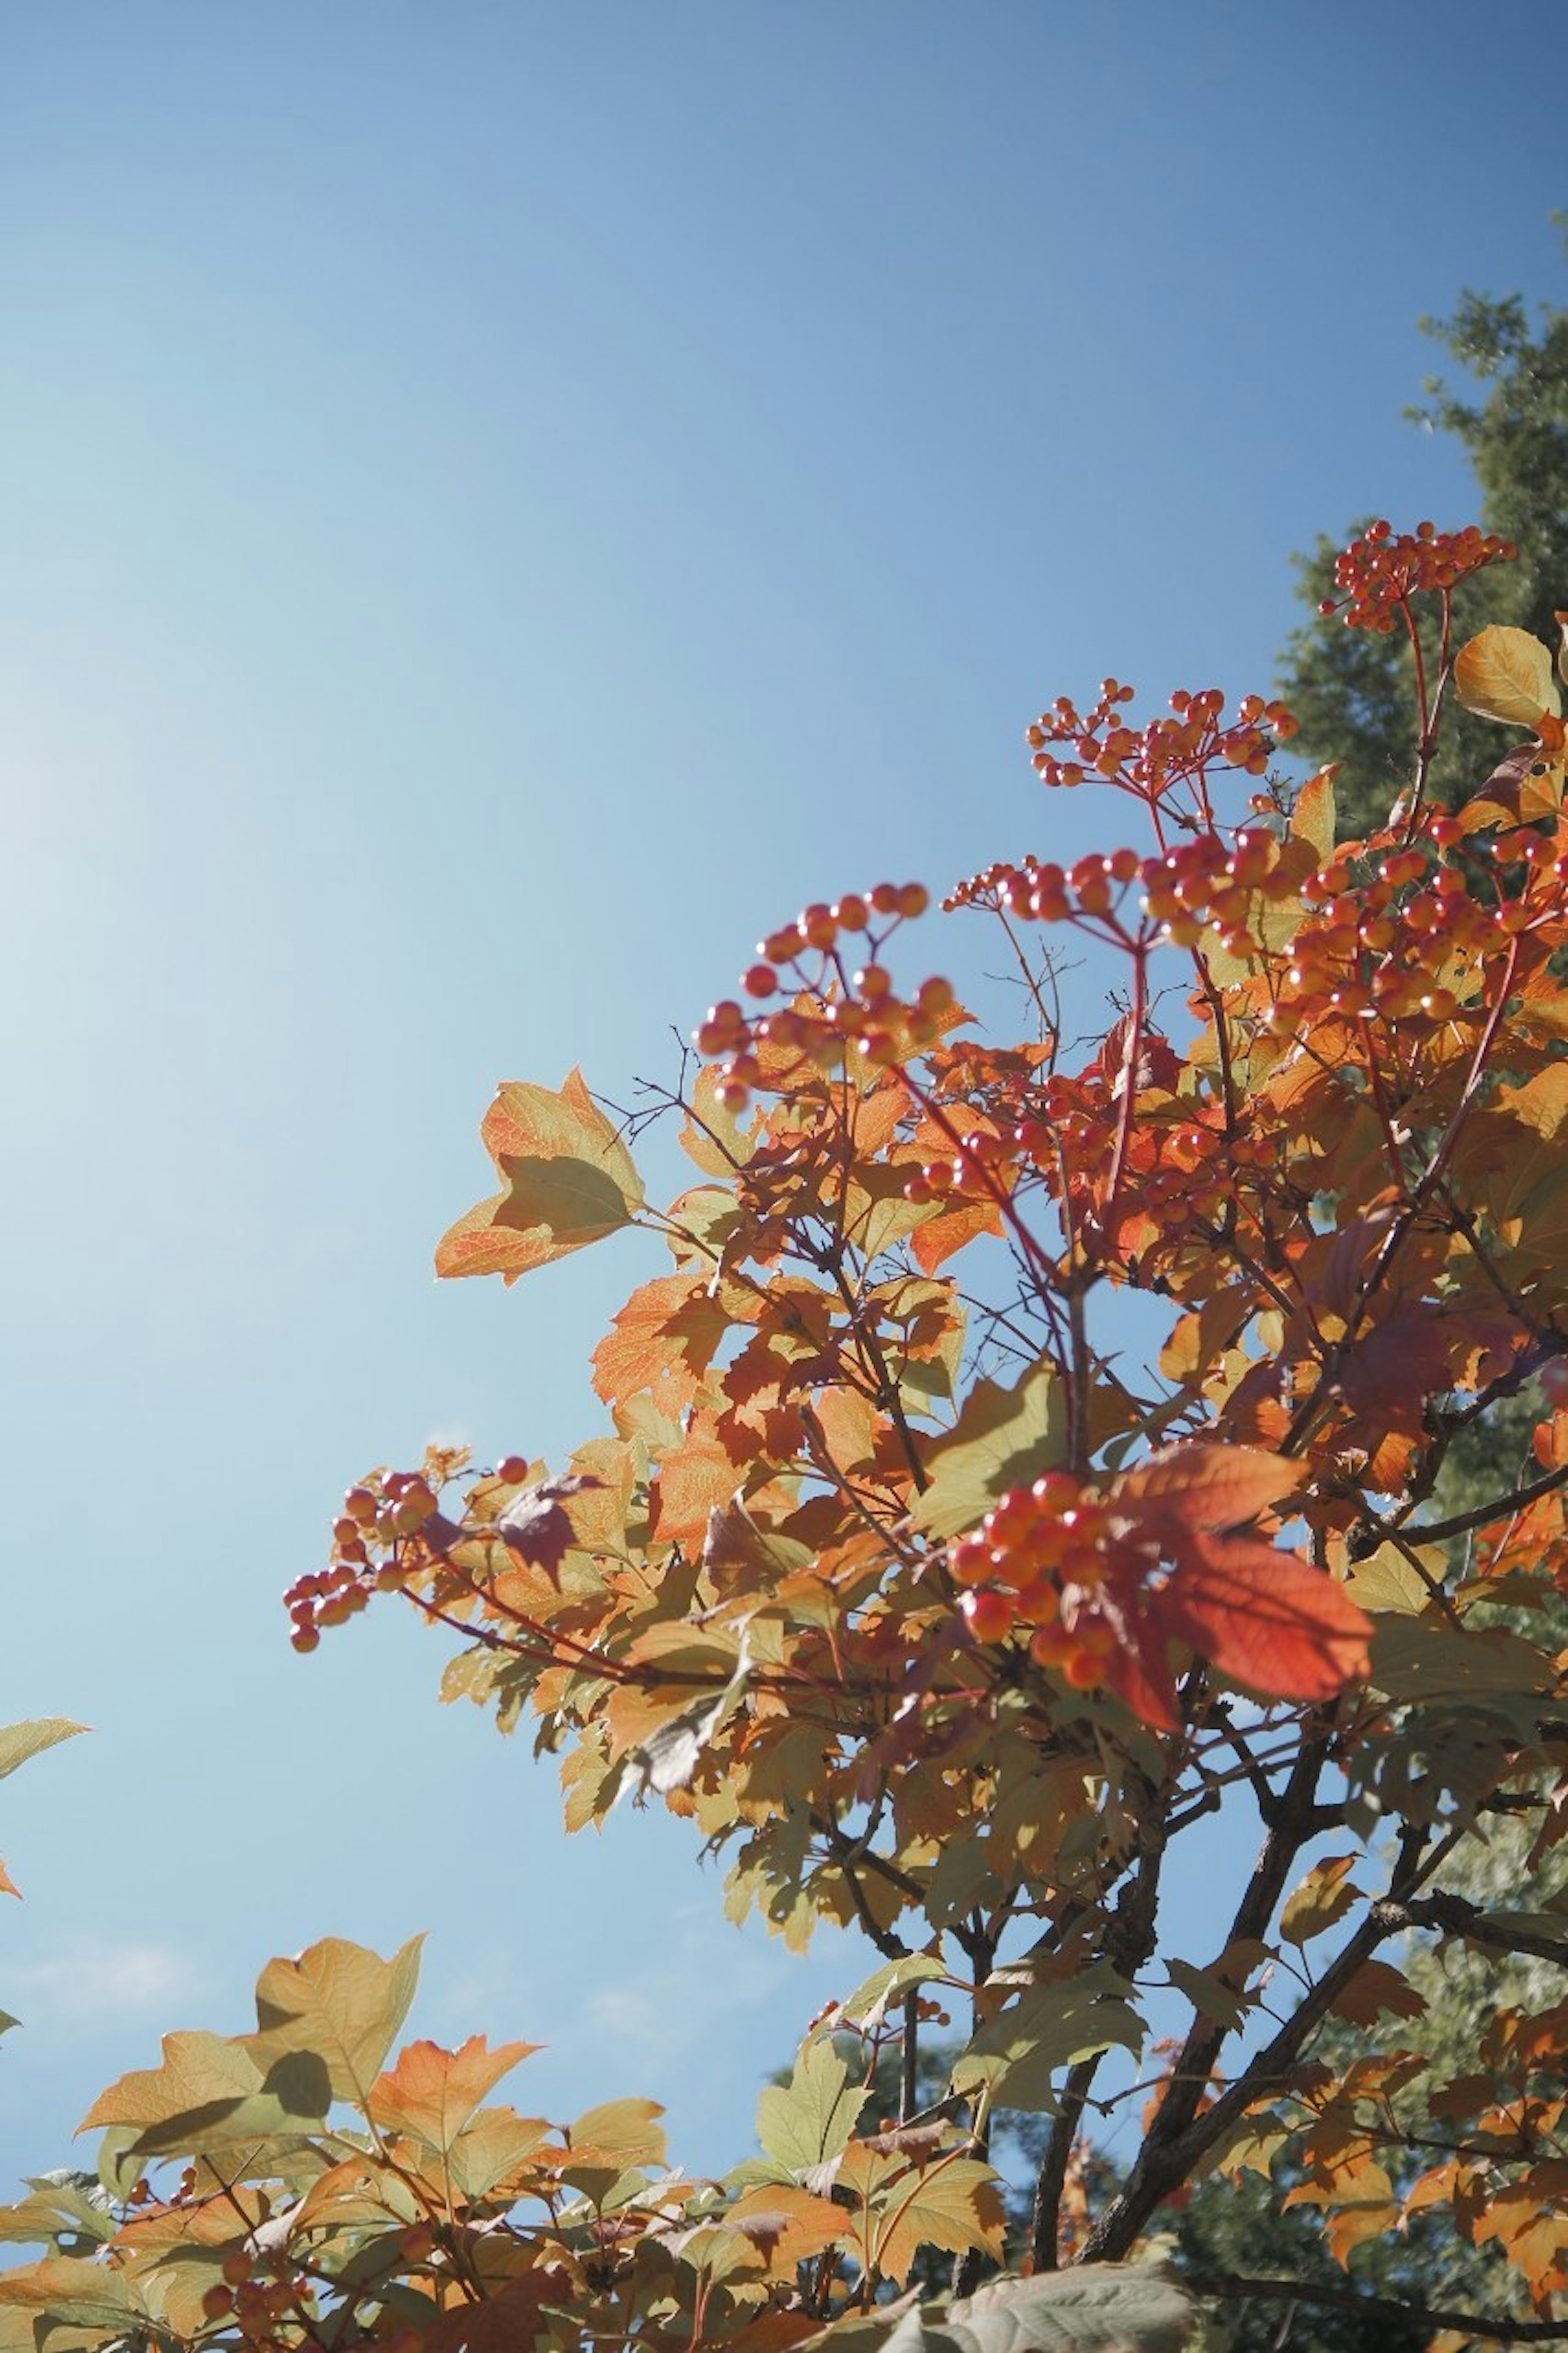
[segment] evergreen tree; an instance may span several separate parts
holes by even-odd
[[[1454,645],[1490,623],[1509,623],[1553,641],[1555,610],[1568,605],[1568,311],[1543,304],[1538,332],[1521,296],[1494,298],[1466,290],[1452,318],[1422,325],[1473,378],[1472,396],[1463,397],[1437,377],[1427,381],[1425,406],[1410,413],[1419,422],[1458,437],[1468,455],[1481,493],[1479,519],[1484,528],[1515,543],[1518,561],[1488,568],[1461,584],[1454,597]],[[1336,539],[1321,536],[1311,554],[1298,558],[1300,594],[1318,617],[1292,635],[1282,659],[1281,691],[1300,723],[1295,747],[1316,764],[1340,763],[1336,789],[1342,836],[1359,838],[1377,826],[1409,777],[1411,652],[1405,634],[1347,629],[1321,607],[1335,597],[1334,560],[1338,549],[1366,526],[1364,519]],[[1431,779],[1438,797],[1456,804],[1476,790],[1498,763],[1497,738],[1490,723],[1450,709]],[[1422,650],[1430,665],[1440,650],[1429,637]]]

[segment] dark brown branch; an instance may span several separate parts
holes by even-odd
[[[1075,2063],[1068,2073],[1037,2179],[1031,2221],[1033,2262],[1036,2274],[1058,2269],[1060,2207],[1072,2150],[1085,2105],[1103,2053],[1095,2053]]]
[[[1459,1536],[1513,1515],[1568,1483],[1568,1465],[1563,1465],[1496,1500],[1436,1523],[1408,1525],[1401,1533],[1421,1544],[1438,1542]]]
[[[1380,1908],[1386,1914],[1400,1914],[1399,1926],[1434,1927],[1500,1951],[1529,1955],[1568,1968],[1568,1941],[1489,1920],[1487,1915],[1465,1898],[1452,1894],[1440,1893],[1400,1905],[1388,1904]]]
[[[1294,2280],[1254,2280],[1230,2275],[1218,2275],[1192,2283],[1196,2297],[1234,2301],[1260,2298],[1322,2305],[1390,2321],[1412,2322],[1433,2330],[1447,2329],[1504,2343],[1568,2343],[1568,2321],[1524,2321],[1506,2316],[1476,2315],[1362,2294],[1353,2288],[1314,2284]]]
[[[1134,1867],[1118,1898],[1104,1940],[1106,1955],[1122,1978],[1130,1983],[1147,1962],[1157,1942],[1160,1878],[1171,1827],[1165,1811],[1166,1795],[1140,1773],[1134,1786],[1142,1801]],[[1053,2123],[1037,2175],[1032,2215],[1032,2251],[1036,2272],[1058,2268],[1061,2200],[1082,2113],[1104,2052],[1096,2052],[1075,2063],[1066,2077],[1060,2107]]]

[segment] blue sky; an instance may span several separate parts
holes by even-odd
[[[756,2086],[824,1997],[866,1974],[861,1952],[827,1940],[804,1964],[730,1929],[680,1829],[625,1811],[605,1837],[563,1841],[552,1770],[434,1696],[440,1646],[386,1612],[296,1658],[277,1597],[320,1559],[344,1482],[456,1431],[484,1454],[562,1452],[598,1426],[585,1361],[614,1305],[654,1265],[627,1240],[505,1291],[432,1282],[430,1245],[488,1186],[476,1125],[498,1079],[586,1073],[620,1100],[805,897],[1126,838],[1119,812],[1040,798],[1020,745],[1027,719],[1111,670],[1162,702],[1173,685],[1266,686],[1293,608],[1288,554],[1357,512],[1468,521],[1475,498],[1457,451],[1400,420],[1436,358],[1415,327],[1468,283],[1560,301],[1562,26],[1536,5],[84,5],[0,24],[0,777],[9,879],[4,931],[5,1610],[0,1719],[62,1711],[96,1729],[6,1783],[0,1845],[26,1895],[0,1923],[0,2000],[26,2021],[0,2052],[0,2186],[65,2158],[92,2094],[176,2025],[242,2026],[263,1960],[332,1932],[380,1947],[430,1928],[419,2029],[542,2040],[528,2100],[563,2116],[619,2090],[664,2098],[687,2161],[718,2167],[744,2152]]]

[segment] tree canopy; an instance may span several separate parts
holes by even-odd
[[[1184,691],[1142,718],[1124,681],[1051,702],[1026,731],[1037,788],[1106,793],[1142,838],[1063,867],[1033,856],[956,881],[940,926],[986,924],[1015,972],[982,1023],[920,948],[928,890],[885,881],[784,920],[636,1118],[618,1116],[582,1079],[503,1085],[481,1126],[496,1187],[441,1240],[438,1271],[514,1281],[620,1235],[643,1269],[592,1360],[605,1421],[563,1464],[441,1450],[350,1485],[324,1567],[288,1596],[299,1651],[374,1604],[415,1609],[451,1651],[441,1684],[558,1757],[573,1830],[627,1799],[667,1807],[728,1862],[726,1903],[800,1945],[826,1924],[863,1936],[872,1974],[808,2026],[787,2079],[762,2094],[755,2150],[721,2180],[671,2171],[656,2107],[637,2095],[550,2123],[492,2096],[533,2045],[396,2043],[416,1983],[417,1941],[387,1959],[331,1937],[263,1968],[250,2031],[179,2033],[93,2104],[97,2173],[40,2176],[0,2231],[45,2253],[0,2276],[0,2348],[682,2348],[906,2347],[1178,2353],[1201,2313],[1315,2305],[1442,2348],[1568,2337],[1566,2006],[1527,1977],[1455,2052],[1430,2041],[1423,1955],[1563,1964],[1568,1938],[1552,1860],[1568,1817],[1560,1597],[1568,1558],[1568,1255],[1563,1220],[1568,858],[1555,647],[1510,624],[1457,641],[1455,606],[1515,558],[1500,533],[1374,522],[1336,566],[1352,636],[1450,649],[1416,666],[1395,809],[1342,842],[1331,774],[1294,786],[1276,766],[1297,725],[1285,702]],[[1243,2248],[1184,2282],[1167,2262],[1194,2188],[1216,2177],[1310,2224],[1341,2276],[1260,2274]],[[1176,1937],[1163,1903],[1197,1826],[1219,1811],[1254,1850],[1201,1943]],[[1024,2227],[1012,2229],[992,2128],[1004,2111],[1030,2116],[1036,2173]],[[1367,2251],[1413,2231],[1434,2246],[1451,2300],[1367,2270]],[[1521,1401],[1531,1451],[1473,1459],[1457,1507],[1445,1472],[1505,1400]],[[1436,797],[1457,704],[1494,749],[1457,810]],[[637,1167],[645,1128],[675,1121],[691,1178],[660,1207]],[[1519,1881],[1478,1899],[1455,1871],[1496,1823],[1518,1840]],[[1099,1032],[1084,1047],[1063,941],[1109,976]],[[1154,1362],[1129,1361],[1118,1301],[1136,1292],[1164,1319]],[[1113,2179],[1088,2146],[1108,2119],[1130,2120]],[[921,2037],[963,2021],[933,2087]],[[1531,2316],[1488,2291],[1501,2263]]]

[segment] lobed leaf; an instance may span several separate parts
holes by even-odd
[[[503,1181],[503,1190],[458,1219],[437,1246],[436,1269],[439,1277],[500,1272],[509,1283],[532,1268],[551,1262],[630,1223],[645,1197],[634,1164],[616,1127],[593,1102],[579,1071],[572,1071],[559,1093],[531,1083],[509,1082],[500,1088],[482,1124],[481,1135]]]

